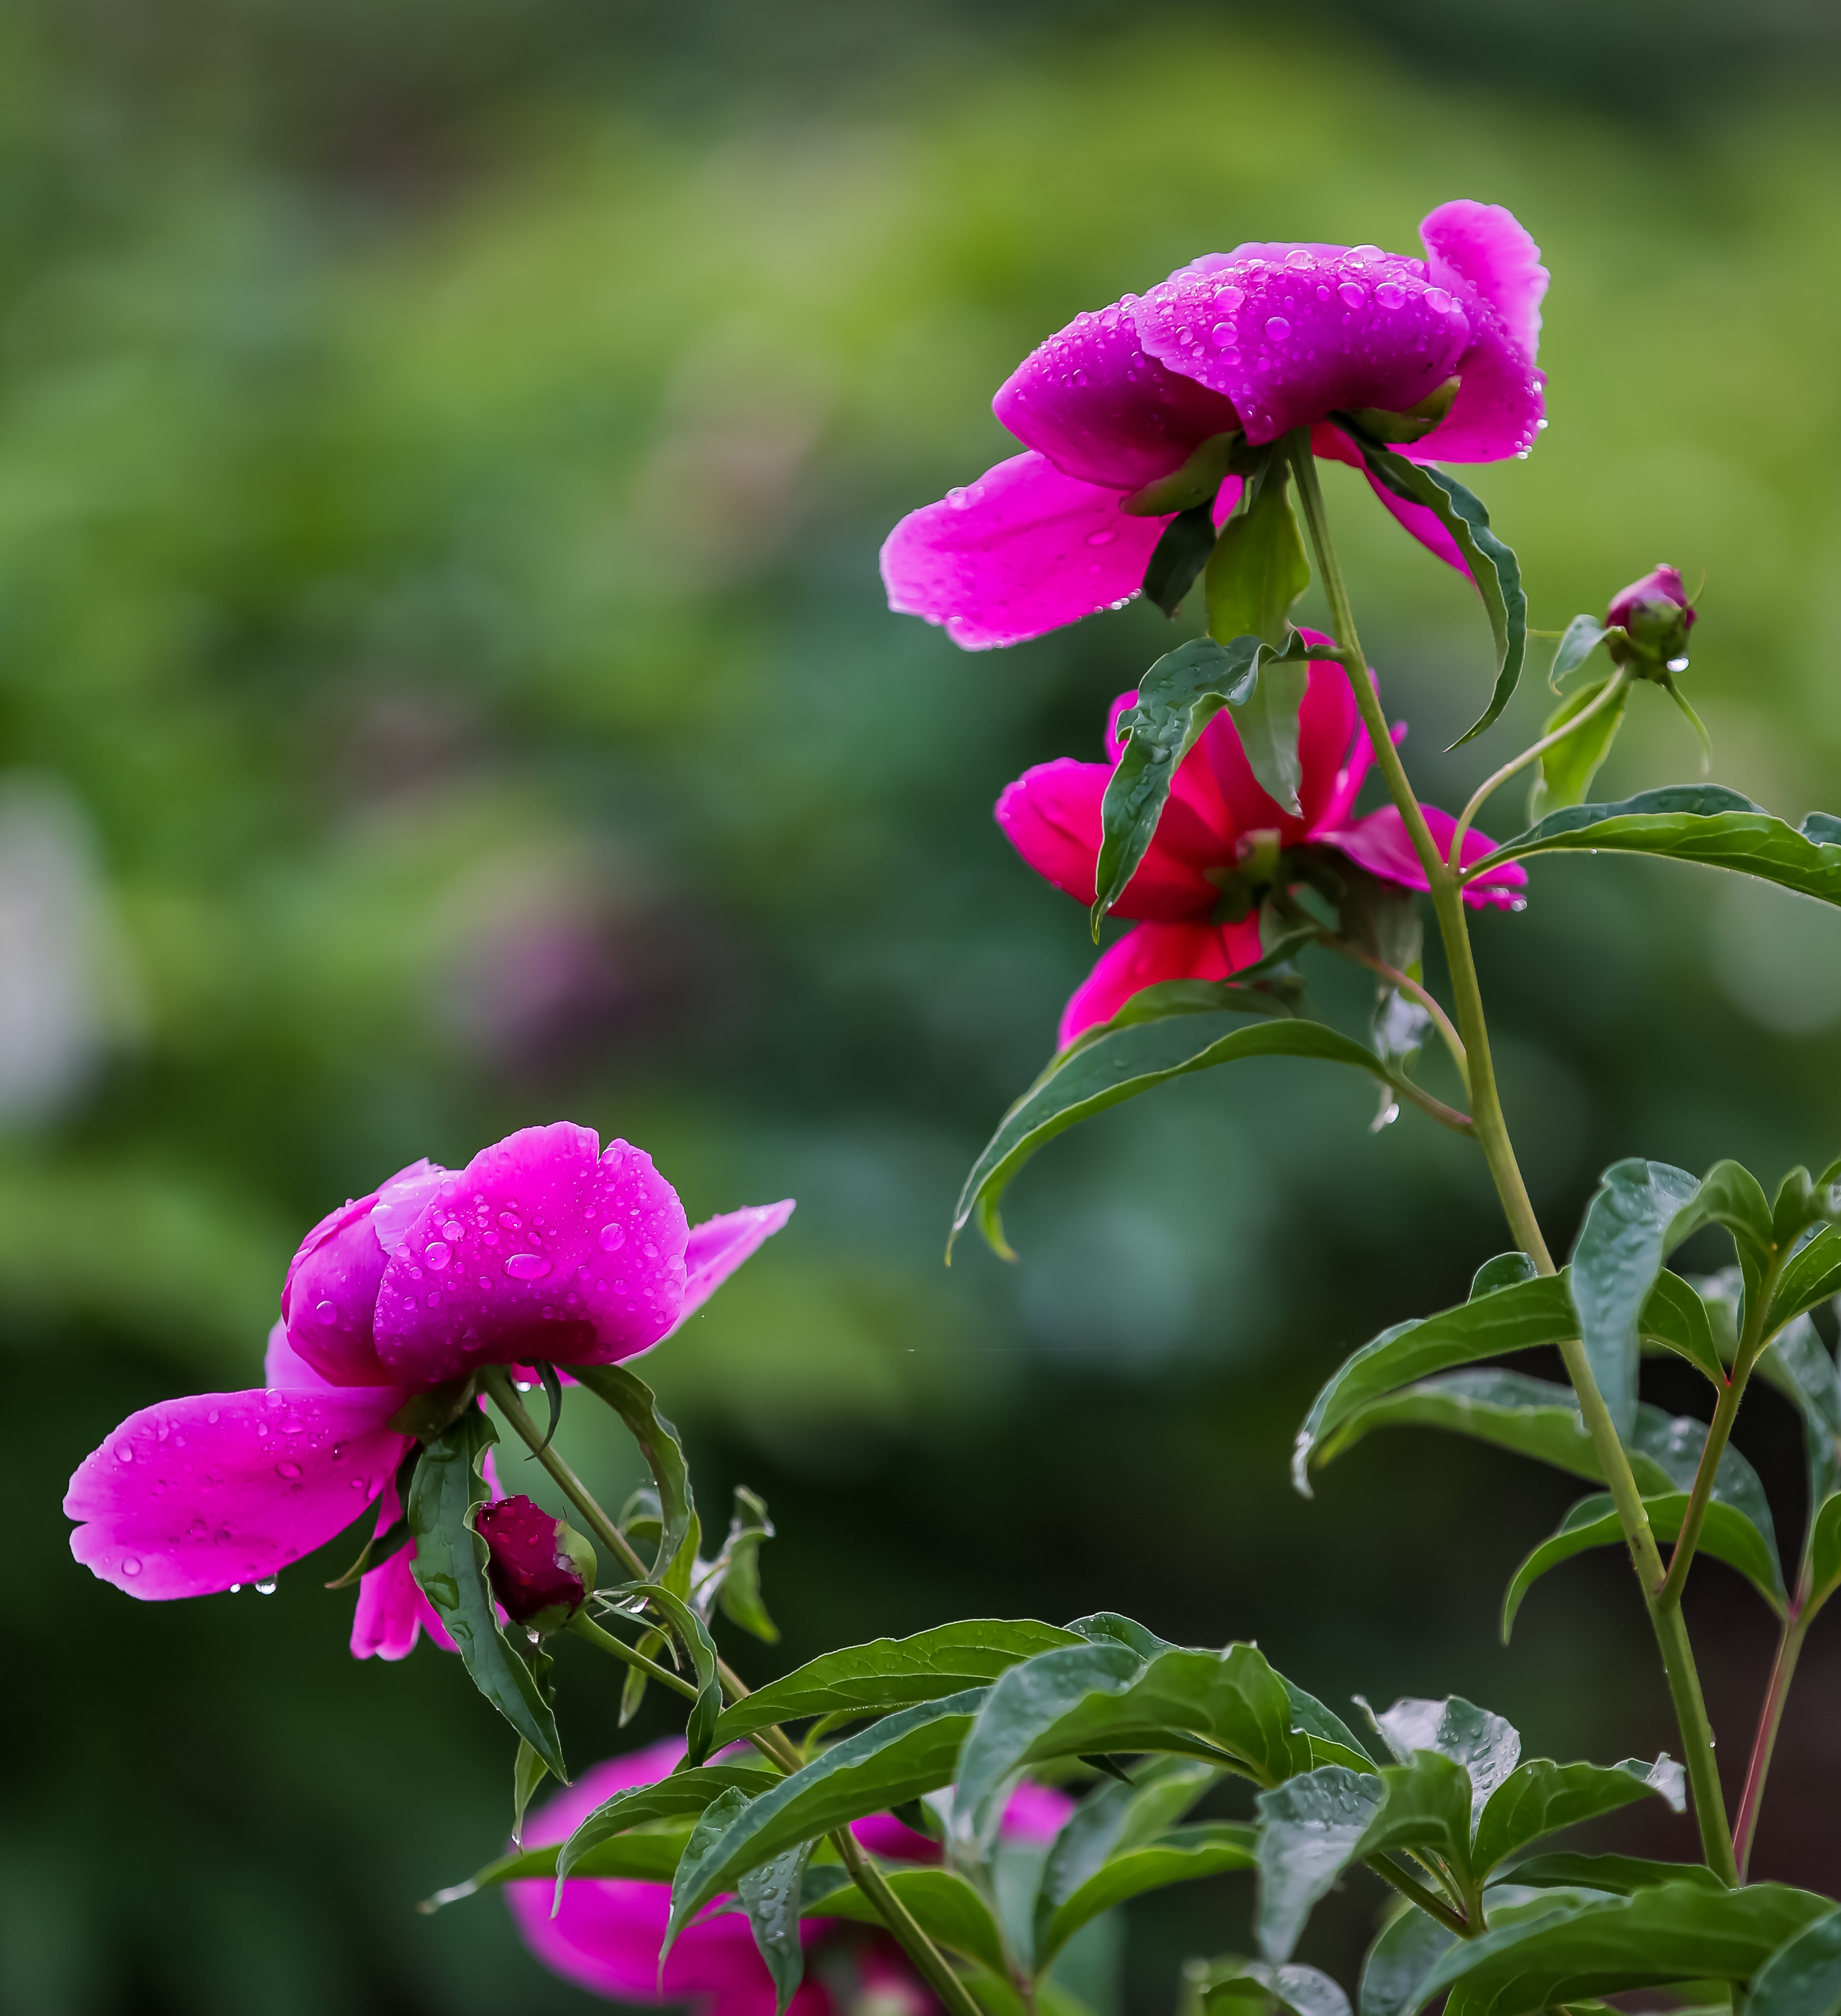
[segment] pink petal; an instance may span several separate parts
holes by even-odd
[[[523,1130],[476,1155],[463,1172],[446,1177],[390,1255],[379,1291],[375,1334],[382,1360],[405,1384],[432,1385],[483,1363],[611,1363],[646,1349],[673,1327],[683,1303],[687,1226],[679,1198],[643,1152],[618,1140],[601,1154],[593,1131],[560,1123]]]
[[[1423,262],[1371,248],[1263,243],[1180,270],[1147,293],[1132,311],[1145,351],[1170,368],[1230,399],[1245,420],[1248,441],[1259,445],[1340,409],[1375,407],[1398,411],[1415,405],[1450,376],[1473,333],[1464,304],[1451,286],[1429,281]]]
[[[1075,1801],[1060,1790],[1025,1779],[1018,1784],[1004,1810],[1000,1831],[1003,1838],[1025,1843],[1045,1844],[1053,1840],[1075,1810]]]
[[[334,1383],[328,1381],[293,1350],[288,1341],[285,1322],[279,1319],[270,1329],[265,1353],[265,1385],[270,1388],[322,1390],[332,1390]]]
[[[378,1199],[375,1193],[351,1201],[322,1220],[307,1236],[290,1265],[282,1291],[281,1309],[293,1352],[331,1384],[360,1386],[386,1384],[389,1378],[375,1352],[373,1326],[374,1305],[386,1258],[369,1222]]]
[[[686,1283],[679,1319],[679,1324],[699,1309],[732,1274],[791,1219],[796,1201],[787,1198],[770,1205],[746,1207],[704,1222],[690,1229],[685,1255]]]
[[[1388,805],[1346,828],[1313,834],[1317,842],[1335,847],[1372,873],[1404,887],[1425,891],[1429,885],[1397,808]],[[1473,906],[1520,907],[1528,876],[1520,862],[1511,862],[1492,871],[1487,877],[1464,890],[1465,901]],[[1442,852],[1446,852],[1457,823],[1453,815],[1428,805],[1422,808],[1432,838]],[[1466,833],[1461,856],[1467,866],[1492,851],[1496,843],[1472,826]]]
[[[413,1574],[415,1543],[412,1541],[360,1579],[350,1643],[352,1656],[362,1659],[374,1655],[391,1661],[401,1660],[413,1650],[421,1630],[425,1629],[437,1647],[450,1653],[458,1649]],[[384,1533],[399,1516],[400,1505],[394,1474],[381,1493],[375,1534]]]
[[[1223,708],[1205,730],[1199,747],[1205,751],[1237,833],[1276,828],[1282,846],[1293,846],[1307,837],[1335,800],[1339,777],[1348,759],[1359,718],[1346,674],[1338,661],[1315,658],[1308,662],[1306,691],[1299,710],[1300,816],[1284,812],[1254,779],[1230,708]],[[1302,633],[1312,647],[1330,642],[1315,631]]]
[[[998,391],[993,405],[998,419],[1029,447],[1049,459],[1063,474],[1083,482],[1130,493],[1179,468],[1203,440],[1240,428],[1232,402],[1187,377],[1168,371],[1141,351],[1128,302],[1081,315],[1032,353]]]
[[[1542,419],[1544,376],[1535,367],[1541,321],[1539,308],[1550,279],[1531,237],[1507,210],[1465,200],[1445,203],[1428,215],[1421,227],[1432,279],[1464,299],[1472,325],[1472,343],[1455,367],[1464,381],[1450,415],[1410,451],[1418,459],[1485,463],[1531,448]]]
[[[1232,970],[1258,959],[1261,950],[1256,918],[1232,925],[1143,923],[1129,931],[1101,955],[1088,977],[1068,1002],[1057,1028],[1057,1048],[1065,1048],[1085,1030],[1109,1021],[1132,995],[1150,986],[1176,979],[1224,980]]]
[[[1096,864],[1102,837],[1101,809],[1111,766],[1064,758],[1033,767],[1004,789],[994,810],[996,823],[1025,862],[1059,891],[1090,907],[1095,899]]]
[[[163,1402],[133,1414],[77,1468],[63,1506],[67,1515],[83,1523],[71,1536],[72,1553],[99,1576],[136,1597],[157,1600],[207,1593],[268,1578],[337,1535],[368,1509],[392,1474],[410,1438],[385,1426],[404,1399],[397,1388],[330,1388],[203,1395]]]
[[[1031,452],[1000,463],[968,488],[903,517],[881,549],[881,569],[891,608],[938,623],[964,649],[982,649],[1018,643],[1129,599],[1140,591],[1144,569],[1169,518],[1134,517],[1122,511],[1121,493],[1066,477],[1044,456]]]
[[[1430,508],[1401,498],[1371,475],[1356,446],[1341,430],[1322,423],[1313,428],[1313,452],[1320,458],[1337,460],[1361,471],[1377,499],[1403,528],[1434,556],[1469,578],[1469,569],[1452,536]]]

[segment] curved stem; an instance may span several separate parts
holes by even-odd
[[[1463,1042],[1440,1003],[1421,984],[1344,938],[1325,932],[1320,941],[1353,962],[1367,967],[1423,1007],[1432,1018],[1447,1048],[1468,1096],[1468,1064]]]
[[[1423,1884],[1403,1870],[1386,1855],[1380,1854],[1365,1859],[1365,1866],[1421,1910],[1461,1937],[1472,1935],[1477,1928],[1468,1924],[1461,1916]]]
[[[1628,671],[1620,668],[1586,707],[1490,776],[1476,790],[1459,815],[1446,851],[1447,862],[1454,873],[1461,870],[1462,841],[1484,803],[1496,790],[1610,704],[1628,682]]]
[[[1785,1622],[1768,1683],[1734,1832],[1733,1849],[1739,1881],[1745,1881],[1764,1787],[1789,1687],[1812,1612],[1805,1608],[1796,1609]]]
[[[593,1622],[583,1610],[571,1618],[567,1629],[628,1665],[645,1674],[650,1679],[694,1701],[697,1698],[697,1688],[679,1676],[661,1666]]]
[[[857,1844],[846,1826],[830,1835],[848,1872],[953,2016],[985,2016],[968,1989]],[[590,1533],[644,1579],[650,1571],[560,1453],[549,1445],[526,1409],[505,1366],[492,1366],[482,1372],[481,1382],[513,1429],[525,1441],[583,1519]],[[800,1769],[803,1761],[796,1747],[776,1724],[750,1733],[749,1741],[788,1774]],[[591,1623],[582,1634],[606,1649],[618,1647],[614,1655],[650,1669],[651,1675],[683,1693],[696,1692]],[[745,1697],[751,1690],[720,1657],[716,1669],[726,1698],[732,1701]],[[580,1629],[583,1621],[579,1613],[571,1628]]]
[[[1472,1123],[1514,1236],[1542,1275],[1557,1272],[1526,1188],[1502,1113],[1460,882],[1439,852],[1394,743],[1361,650],[1347,591],[1331,538],[1308,430],[1292,435],[1290,449],[1307,528],[1329,604],[1338,644],[1379,769],[1426,877],[1450,970],[1457,1024],[1468,1061]],[[1680,1608],[1656,1600],[1666,1575],[1629,1460],[1580,1341],[1562,1345],[1562,1357],[1602,1474],[1617,1510],[1652,1622],[1680,1727],[1702,1846],[1708,1865],[1731,1885],[1738,1880],[1714,1754],[1714,1740]]]

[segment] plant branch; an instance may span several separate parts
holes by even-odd
[[[661,1665],[589,1619],[585,1610],[578,1611],[567,1626],[573,1633],[661,1685],[694,1701],[697,1697],[697,1687]]]
[[[1447,863],[1454,873],[1461,874],[1461,850],[1463,841],[1483,805],[1497,788],[1606,707],[1629,682],[1628,670],[1620,668],[1586,707],[1491,775],[1476,790],[1459,815],[1446,851]]]
[[[1771,1765],[1778,1733],[1802,1643],[1813,1613],[1800,1604],[1785,1622],[1767,1688],[1733,1835],[1733,1851],[1739,1882],[1746,1881],[1765,1782]]]
[[[1320,936],[1320,942],[1377,974],[1425,1009],[1434,1022],[1454,1061],[1468,1096],[1468,1060],[1461,1039],[1440,1003],[1421,984],[1345,938],[1326,932]]]
[[[965,1982],[951,1967],[902,1903],[871,1858],[865,1855],[847,1827],[841,1827],[831,1836],[847,1870],[953,2016],[985,2016]]]
[[[1366,1858],[1364,1865],[1424,1912],[1460,1937],[1473,1936],[1477,1928],[1468,1923],[1461,1915],[1384,1854]]]

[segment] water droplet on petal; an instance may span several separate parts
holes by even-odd
[[[438,1240],[431,1242],[423,1250],[423,1259],[430,1269],[438,1271],[445,1269],[449,1263],[452,1258],[452,1247],[449,1244]]]
[[[1442,315],[1449,311],[1452,306],[1452,298],[1447,291],[1439,287],[1434,286],[1426,289],[1424,297],[1426,304],[1436,312]]]
[[[449,1219],[441,1226],[441,1238],[451,1243],[459,1240],[463,1235],[464,1227],[458,1219]]]
[[[1290,335],[1292,325],[1285,317],[1275,315],[1268,319],[1264,326],[1264,333],[1268,340],[1275,342],[1282,341]]]
[[[129,1556],[124,1557],[121,1564],[124,1574],[132,1577],[138,1575],[142,1571],[142,1564],[138,1557]]]
[[[513,1212],[506,1211],[498,1213],[498,1223],[506,1229],[515,1231],[522,1228],[522,1221]]]
[[[1210,333],[1212,339],[1217,346],[1224,348],[1232,347],[1235,342],[1235,327],[1231,322],[1223,320],[1214,325]]]
[[[117,1443],[114,1448],[114,1453],[118,1461],[126,1464],[133,1461],[133,1453],[132,1446],[126,1441]]]
[[[1396,310],[1403,304],[1407,297],[1405,290],[1398,283],[1390,279],[1378,283],[1374,290],[1374,299],[1378,304],[1388,310]]]
[[[1086,543],[1092,547],[1100,547],[1112,542],[1117,536],[1115,531],[1104,529],[1086,535]]]
[[[513,1278],[525,1280],[535,1280],[548,1275],[552,1270],[552,1262],[543,1255],[520,1252],[507,1257],[502,1264],[503,1273]]]
[[[302,1475],[301,1466],[291,1461],[283,1461],[274,1466],[276,1474],[286,1480],[291,1481],[297,1479]]]
[[[337,1323],[338,1313],[337,1305],[330,1299],[322,1299],[315,1305],[313,1312],[315,1321],[322,1326],[330,1327]]]
[[[1286,255],[1284,264],[1288,267],[1299,269],[1308,268],[1313,263],[1313,254],[1302,248],[1296,248]]]
[[[258,1581],[253,1585],[258,1593],[266,1596],[276,1593],[277,1585],[276,1581],[272,1579],[265,1581]]]

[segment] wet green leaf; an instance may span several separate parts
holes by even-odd
[[[715,1746],[722,1699],[717,1651],[704,1619],[676,1592],[658,1583],[632,1582],[603,1593],[621,1601],[643,1597],[666,1622],[675,1640],[691,1662],[699,1689],[686,1729],[688,1760],[692,1767],[701,1766]]]
[[[1185,1970],[1183,2009],[1187,2016],[1266,2016],[1275,2004],[1290,2016],[1350,2016],[1348,1999],[1337,1982],[1316,1968],[1300,1964],[1274,1965],[1230,1956],[1209,1962],[1191,1963]]]
[[[664,1527],[650,1579],[672,1586],[668,1571],[678,1560],[690,1535],[694,1502],[679,1438],[675,1427],[658,1412],[653,1391],[623,1365],[601,1365],[567,1367],[575,1378],[614,1410],[629,1428],[654,1475]],[[676,1591],[680,1597],[688,1593],[688,1582]]]
[[[737,1881],[737,1894],[776,1990],[776,2016],[783,2016],[804,1976],[804,1954],[800,1934],[802,1882],[814,1845],[808,1841],[765,1864],[744,1873]]]
[[[1372,1944],[1364,1964],[1359,1987],[1358,2016],[1402,2016],[1430,1968],[1453,1943],[1457,1935],[1444,1925],[1416,1908],[1408,1906],[1392,1920]]]
[[[1407,1762],[1382,1767],[1380,1776],[1385,1790],[1383,1802],[1350,1851],[1350,1860],[1398,1850],[1416,1849],[1430,1852],[1462,1876],[1469,1873],[1473,1787],[1470,1774],[1456,1759],[1432,1749],[1422,1749]]]
[[[682,1838],[671,1857],[673,1870],[688,1834],[688,1822],[701,1816],[713,1802],[729,1791],[738,1791],[747,1798],[756,1798],[783,1781],[780,1773],[736,1760],[708,1764],[696,1769],[680,1769],[654,1783],[618,1791],[583,1818],[557,1852],[557,1870],[560,1879],[577,1872],[586,1874],[611,1873],[594,1859],[618,1841],[653,1839],[634,1831],[662,1823],[683,1823]]]
[[[889,1869],[883,1873],[891,1888],[933,1941],[1002,1976],[1009,1971],[999,1927],[978,1891],[961,1875],[945,1868]],[[805,1916],[834,1917],[878,1926],[882,1923],[872,1903],[847,1880],[805,1903]]]
[[[530,1801],[548,1772],[547,1763],[521,1735],[514,1762],[513,1784],[513,1824],[511,1834],[514,1846],[521,1846],[525,1813]]]
[[[1629,1895],[1637,1891],[1669,1885],[1693,1885],[1724,1895],[1727,1887],[1716,1873],[1701,1864],[1653,1860],[1613,1854],[1597,1855],[1559,1850],[1528,1859],[1508,1873],[1508,1879],[1517,1885],[1599,1891]]]
[[[1143,593],[1168,617],[1174,619],[1184,598],[1208,563],[1218,539],[1212,499],[1178,513],[1165,528],[1147,563],[1143,583]]]
[[[1606,634],[1606,626],[1596,617],[1582,613],[1572,619],[1558,643],[1549,675],[1550,686],[1557,693],[1560,689],[1560,682],[1587,660]]]
[[[1836,1363],[1806,1313],[1793,1319],[1761,1353],[1758,1363],[1759,1374],[1790,1399],[1803,1417],[1810,1507],[1818,1507],[1841,1486],[1841,1381]]]
[[[623,1878],[668,1883],[672,1880],[690,1834],[691,1822],[658,1823],[602,1840],[582,1853],[571,1872],[588,1877]],[[552,1844],[505,1855],[485,1865],[463,1883],[438,1892],[417,1907],[424,1915],[506,1881],[556,1878],[560,1845]]]
[[[1810,1524],[1808,1554],[1810,1593],[1805,1607],[1809,1613],[1830,1598],[1841,1582],[1841,1493],[1832,1494],[1817,1508]]]
[[[1684,1810],[1682,1767],[1664,1755],[1653,1762],[1630,1758],[1608,1768],[1581,1762],[1563,1766],[1544,1759],[1522,1762],[1491,1794],[1477,1823],[1472,1865],[1478,1875],[1485,1875],[1502,1861],[1547,1834],[1616,1809],[1648,1796],[1660,1796],[1678,1813]]]
[[[477,1405],[470,1405],[449,1427],[427,1443],[411,1482],[407,1517],[415,1546],[412,1572],[457,1647],[473,1683],[564,1784],[568,1783],[553,1715],[528,1659],[501,1629],[486,1574],[488,1546],[472,1528],[473,1510],[490,1496],[482,1474],[485,1456],[496,1439],[491,1422]]]
[[[1818,1919],[1779,1948],[1758,1971],[1746,2008],[1746,2016],[1834,2016],[1841,2008],[1841,1909]]]
[[[1037,1964],[1045,1965],[1073,1934],[1102,1913],[1140,1894],[1178,1883],[1255,1867],[1257,1831],[1245,1823],[1210,1821],[1176,1829],[1157,1841],[1121,1851],[1107,1860],[1039,1927],[1036,1953]]]
[[[1532,826],[1549,812],[1582,802],[1619,729],[1627,704],[1630,682],[1623,680],[1618,692],[1580,727],[1542,754],[1529,797],[1528,819]],[[1622,677],[1614,673],[1605,679],[1587,683],[1567,697],[1543,725],[1543,738],[1573,720],[1601,696],[1611,679]]]
[[[759,1550],[775,1533],[765,1502],[744,1486],[736,1486],[731,1521],[722,1552],[713,1568],[716,1601],[724,1615],[766,1643],[777,1643],[780,1633],[766,1608],[759,1584]],[[707,1608],[708,1598],[700,1588],[698,1599]]]
[[[1275,1789],[1260,1793],[1256,1802],[1262,1823],[1257,1851],[1259,1887],[1256,1925],[1259,1946],[1269,1959],[1282,1960],[1291,1953],[1313,1906],[1334,1886],[1383,1802],[1386,1789],[1380,1776],[1328,1765],[1292,1778]]]
[[[1410,1766],[1421,1751],[1432,1751],[1461,1766],[1470,1780],[1469,1814],[1473,1820],[1496,1788],[1514,1771],[1521,1751],[1520,1733],[1504,1718],[1454,1695],[1446,1698],[1402,1697],[1385,1712],[1373,1716],[1375,1726],[1400,1763]]]
[[[720,1890],[729,1887],[751,1867],[758,1867],[773,1859],[771,1856],[758,1856],[745,1866],[728,1871],[731,1882],[704,1881],[705,1872],[712,1863],[722,1861],[722,1845],[733,1827],[744,1820],[751,1803],[744,1791],[734,1787],[723,1791],[706,1807],[694,1824],[673,1879],[671,1914],[658,1961],[661,1978],[666,1958],[679,1933]],[[562,1890],[559,1871],[558,1896]]]
[[[1841,1229],[1825,1228],[1792,1255],[1782,1270],[1766,1314],[1765,1334],[1771,1336],[1796,1317],[1841,1292]]]
[[[1364,1744],[1347,1725],[1323,1704],[1288,1679],[1283,1679],[1291,1708],[1293,1730],[1310,1739],[1313,1766],[1331,1762],[1342,1763],[1357,1770],[1371,1770],[1374,1762]]]

